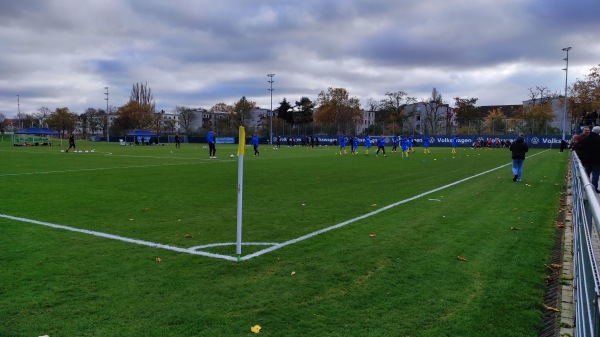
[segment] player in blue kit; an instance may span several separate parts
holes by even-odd
[[[365,155],[367,155],[369,154],[369,150],[371,146],[371,140],[369,136],[367,134],[365,137],[365,145],[364,145],[366,149]]]
[[[358,144],[358,139],[355,135],[352,140],[352,152],[350,152],[354,155],[356,155],[358,154],[357,150]]]
[[[400,141],[401,148],[402,152],[402,158],[403,158],[406,156],[407,159],[409,157],[408,146],[408,140],[403,136],[401,136]]]
[[[388,156],[385,153],[385,139],[383,135],[380,135],[382,136],[378,138],[377,143],[377,147],[376,156],[378,156],[379,152],[382,151],[382,152],[385,158],[386,157]]]
[[[454,136],[452,140],[452,154],[456,154],[457,138],[457,136]]]
[[[397,148],[399,141],[399,139],[397,135],[394,135],[392,138],[392,146],[393,144],[392,151],[393,153],[397,152]]]
[[[344,135],[343,134],[339,137],[339,141],[340,155],[343,154],[347,154],[346,149],[346,139]]]
[[[428,136],[424,136],[423,141],[424,153],[426,154],[430,153],[429,148],[429,138]]]

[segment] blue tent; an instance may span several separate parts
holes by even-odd
[[[27,128],[16,132],[13,134],[19,135],[31,135],[30,140],[29,137],[19,137],[18,139],[13,135],[13,145],[18,146],[43,145],[51,145],[51,136],[60,135],[60,133],[56,131],[45,128]],[[36,139],[36,136],[39,136],[39,139]],[[31,142],[28,141],[31,140]]]
[[[20,134],[39,135],[59,135],[59,132],[45,128],[28,128],[15,132],[15,134]]]
[[[151,138],[157,136],[157,134],[147,130],[134,130],[134,131],[128,134],[126,134],[126,143],[128,137],[132,137],[134,142],[136,143],[149,144],[151,143]]]

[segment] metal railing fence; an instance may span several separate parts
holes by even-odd
[[[589,177],[575,152],[571,153],[571,182],[572,204],[573,246],[573,283],[575,331],[575,336],[600,337],[600,279],[597,261],[598,245],[597,237],[594,233],[600,233],[600,206],[596,197],[595,188],[590,182]]]

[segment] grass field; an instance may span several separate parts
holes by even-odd
[[[525,163],[522,183],[512,182],[509,151],[504,149],[474,150],[461,148],[454,157],[448,148],[431,148],[431,154],[414,153],[409,160],[388,152],[387,158],[363,155],[337,155],[334,147],[312,149],[283,147],[278,152],[263,145],[260,157],[253,157],[249,147],[244,164],[243,242],[260,244],[242,246],[242,261],[236,262],[237,158],[228,158],[236,151],[233,145],[217,145],[217,160],[209,160],[205,144],[183,144],[181,150],[170,146],[121,147],[115,144],[78,142],[78,149],[95,153],[60,153],[60,146],[21,148],[4,141],[0,145],[2,199],[0,215],[0,336],[249,336],[251,326],[260,325],[263,336],[536,336],[542,324],[546,266],[554,239],[555,222],[568,154],[552,150],[531,150]],[[129,242],[91,235],[103,233],[137,241]],[[91,232],[85,233],[50,227],[56,225]],[[162,248],[138,243],[161,244]]]

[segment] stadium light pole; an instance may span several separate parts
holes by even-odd
[[[274,82],[273,78],[276,74],[268,74],[267,76],[270,78],[268,82],[270,83],[270,89],[268,89],[270,92],[271,99],[270,114],[270,122],[269,141],[269,146],[272,146],[273,138],[272,132],[273,108],[272,98],[273,94],[273,82]]]
[[[20,95],[16,95],[17,97],[18,114],[17,117],[18,117],[20,121],[21,120],[20,111]],[[23,128],[22,121],[21,122],[21,129]]]
[[[109,129],[110,125],[109,106],[109,90],[108,92],[109,87],[107,86],[108,87],[104,87],[106,91],[104,94],[105,94],[106,106],[107,125],[106,128],[106,141],[109,142]]]
[[[568,86],[567,82],[568,78],[568,60],[569,60],[568,56],[569,52],[572,48],[571,47],[567,47],[562,49],[562,50],[566,52],[566,58],[564,58],[564,61],[566,61],[566,68],[562,69],[565,71],[565,90],[564,101],[563,122],[562,139],[565,140],[566,121],[567,109],[567,105],[568,91],[567,93]]]

